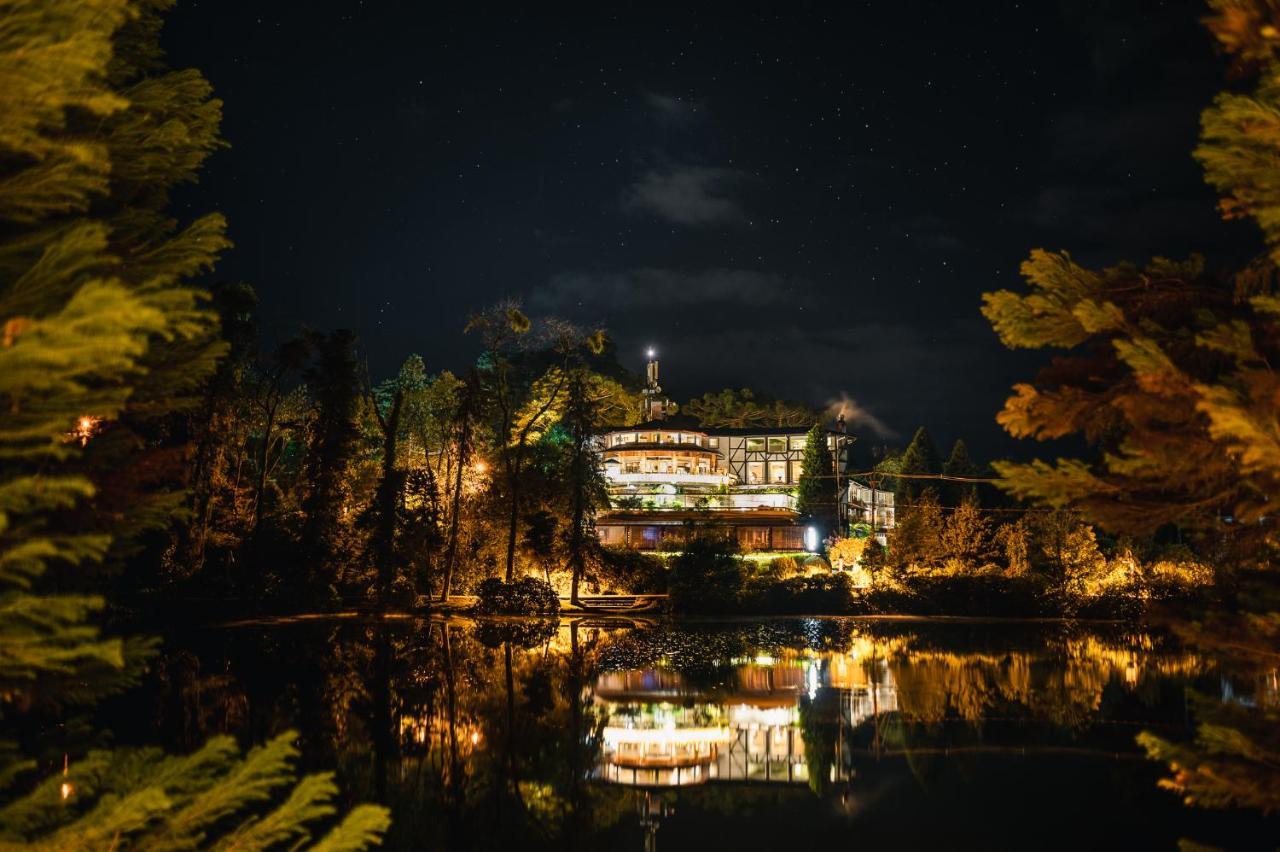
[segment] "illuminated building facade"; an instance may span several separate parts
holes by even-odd
[[[662,396],[658,380],[658,362],[651,351],[643,399],[644,423],[605,432],[601,448],[611,507],[596,523],[603,543],[642,549],[673,549],[691,520],[732,530],[745,551],[805,549],[804,531],[797,523],[795,504],[808,427],[709,429],[698,426],[692,419],[673,413],[674,406]],[[838,435],[827,437],[834,454]]]
[[[838,654],[827,660],[801,653],[785,652],[778,657],[761,657],[736,661],[734,678],[713,700],[686,682],[680,673],[660,668],[608,672],[598,677],[591,695],[605,722],[602,734],[602,757],[593,775],[600,781],[631,786],[658,787],[697,785],[711,782],[808,783],[811,763],[801,719],[801,704],[824,690],[835,693],[841,727],[851,729],[898,709],[897,689],[883,657]],[[829,762],[833,781],[844,777],[850,763],[837,754]]]

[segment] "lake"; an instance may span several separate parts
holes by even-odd
[[[295,728],[308,771],[335,770],[348,800],[384,800],[394,812],[388,848],[680,850],[817,848],[1173,848],[1183,836],[1232,848],[1276,848],[1278,822],[1246,814],[1189,809],[1156,784],[1165,768],[1146,759],[1134,739],[1144,729],[1173,739],[1190,735],[1189,688],[1227,702],[1275,701],[1275,684],[1233,675],[1162,634],[1116,625],[795,618],[706,623],[590,618],[554,622],[519,620],[403,619],[386,622],[305,617],[174,632],[141,690],[102,706],[103,721],[122,742],[162,740],[171,749],[191,749],[214,733],[232,733],[247,743]]]

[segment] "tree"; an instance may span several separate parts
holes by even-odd
[[[229,246],[224,218],[216,212],[185,221],[175,216],[168,199],[175,188],[195,182],[207,157],[225,144],[219,133],[222,105],[199,70],[168,68],[158,41],[165,2],[135,2],[103,13],[110,18],[121,15],[110,42],[110,53],[93,82],[110,90],[86,110],[71,102],[57,120],[76,152],[97,149],[88,159],[110,164],[86,217],[80,219],[77,201],[63,208],[73,215],[52,217],[45,223],[69,238],[73,229],[94,228],[102,247],[95,260],[77,271],[108,277],[141,296],[167,316],[167,328],[148,341],[126,402],[110,420],[103,420],[97,438],[86,446],[80,464],[95,483],[94,511],[81,518],[112,536],[114,558],[136,549],[142,531],[168,529],[188,511],[189,419],[205,401],[204,388],[230,344],[218,334],[218,315],[208,307],[208,294],[192,285],[193,276],[211,270],[220,252]],[[19,198],[36,187],[30,181],[9,181],[3,191]],[[36,154],[44,168],[76,169],[74,162]],[[39,100],[49,89],[14,93],[16,109],[29,97]],[[45,262],[80,263],[70,254],[47,254]],[[40,57],[54,64],[53,44],[44,44]],[[57,111],[65,105],[55,96],[46,106]],[[31,279],[16,289],[34,296]],[[42,61],[28,52],[21,62]],[[20,27],[22,11],[10,20]]]
[[[132,842],[141,848],[179,848],[218,847],[257,850],[298,845],[311,840],[316,823],[322,824],[335,814],[338,792],[332,773],[316,773],[298,780],[293,766],[300,754],[293,744],[299,734],[290,730],[243,756],[231,736],[215,737],[191,755],[167,756],[155,749],[90,751],[63,774],[55,774],[0,810],[0,846],[17,849],[113,849]],[[364,804],[353,809],[311,848],[329,850],[359,850],[378,843],[391,822],[387,809]],[[73,798],[77,807],[65,806]]]
[[[725,389],[717,393],[706,393],[700,398],[692,400],[683,406],[683,412],[696,418],[702,426],[709,428],[787,427],[806,426],[818,419],[819,412],[802,403],[780,400],[744,388],[739,390]]]
[[[449,511],[450,516],[440,601],[446,603],[450,594],[457,558],[463,501],[464,475],[473,451],[475,424],[479,407],[480,379],[477,370],[471,370],[458,396],[453,421],[456,434],[456,463],[453,473]]]
[[[926,491],[914,503],[896,510],[896,523],[888,536],[889,561],[901,570],[916,568],[927,569],[937,567],[942,563],[944,551],[942,540],[945,524],[942,512],[933,491]]]
[[[823,537],[836,527],[837,499],[833,456],[827,443],[827,432],[820,423],[815,423],[807,434],[805,448],[802,458],[800,479],[798,483],[796,508],[799,513],[823,528]]]
[[[207,383],[202,406],[190,419],[188,430],[196,438],[190,485],[192,520],[184,529],[185,537],[181,551],[185,564],[179,568],[190,575],[202,569],[209,535],[221,502],[229,501],[234,504],[238,483],[230,478],[231,456],[243,448],[246,439],[239,414],[245,379],[250,371],[257,328],[252,316],[258,300],[256,294],[248,284],[223,284],[214,287],[213,304],[218,313],[221,335],[229,350]]]
[[[425,368],[420,357],[413,354],[404,362],[395,380],[380,384],[376,390],[368,389],[368,402],[379,427],[382,447],[379,477],[372,509],[375,515],[374,532],[370,548],[375,564],[377,595],[380,606],[389,607],[393,583],[399,575],[397,537],[402,511],[404,475],[399,462],[399,450],[403,437],[404,410],[418,402],[426,388]]]
[[[305,518],[301,540],[317,564],[335,566],[344,547],[342,528],[348,510],[348,467],[355,455],[361,434],[356,420],[361,396],[361,375],[355,352],[355,337],[351,332],[343,330],[313,335],[311,343],[315,359],[305,373],[309,390],[314,401],[315,414],[305,467],[308,490],[302,506]]]
[[[438,485],[432,468],[428,465],[406,471],[398,525],[401,532],[397,541],[398,561],[409,570],[419,593],[431,596],[438,552],[443,541],[442,508]]]
[[[897,472],[901,474],[932,475],[941,473],[941,462],[939,454],[926,428],[922,426],[918,428],[911,442],[898,460]],[[894,478],[895,506],[908,506],[928,493],[938,496],[937,484],[925,479],[915,479],[901,476]]]
[[[567,374],[564,370],[554,367],[521,387],[513,359],[517,344],[532,329],[532,323],[515,301],[505,301],[469,318],[466,330],[480,332],[485,344],[480,373],[487,384],[485,393],[498,414],[495,432],[507,487],[508,517],[505,564],[505,582],[513,582],[521,500],[520,488],[530,442],[558,418],[555,410],[560,402]]]
[[[572,370],[566,391],[565,422],[570,434],[568,475],[567,479],[571,508],[567,546],[571,574],[571,602],[580,606],[579,587],[586,565],[589,546],[598,548],[598,539],[595,535],[594,517],[599,507],[607,503],[607,494],[603,477],[602,464],[595,439],[604,417],[605,401],[615,394],[616,383],[590,373],[585,364],[579,364]],[[588,346],[594,353],[603,350],[604,334],[598,332],[588,339]]]
[[[1200,259],[1179,263],[1158,259],[1142,269],[1127,264],[1096,272],[1077,266],[1067,255],[1036,250],[1022,268],[1032,290],[1027,296],[1005,291],[985,295],[984,312],[1007,347],[1056,347],[1065,350],[1030,383],[1017,384],[996,420],[1013,436],[1048,440],[1079,433],[1097,447],[1093,458],[995,464],[1006,491],[1056,507],[1077,509],[1113,532],[1148,534],[1169,523],[1210,536],[1225,534],[1224,516],[1257,521],[1277,475],[1264,469],[1265,446],[1248,453],[1223,419],[1247,430],[1251,421],[1229,402],[1250,380],[1239,372],[1254,370],[1229,350],[1260,336],[1276,344],[1276,323],[1235,302],[1229,283],[1206,274]],[[1236,526],[1237,534],[1270,536],[1273,525]]]
[[[957,439],[946,462],[942,466],[941,472],[944,476],[976,478],[981,472],[977,465],[971,459],[963,439]],[[944,488],[948,506],[961,506],[966,501],[978,501],[977,484],[971,483],[944,481]]]
[[[276,350],[272,361],[254,372],[247,381],[250,405],[260,418],[259,435],[257,451],[257,476],[253,504],[254,508],[252,529],[256,531],[261,524],[266,508],[266,495],[271,473],[274,467],[273,448],[277,462],[283,448],[279,446],[282,440],[278,431],[290,406],[291,397],[287,382],[302,369],[307,359],[309,346],[306,338],[294,338],[280,345]]]
[[[940,558],[949,570],[958,573],[978,570],[991,562],[993,546],[990,524],[975,501],[967,500],[946,516],[939,535]]]
[[[187,498],[169,477],[174,446],[158,439],[158,424],[198,401],[197,391],[225,347],[213,338],[216,318],[186,279],[209,264],[225,242],[216,214],[178,231],[165,214],[168,187],[190,178],[217,140],[218,105],[198,71],[168,72],[160,61],[158,35],[163,2],[50,0],[0,5],[0,211],[0,444],[0,706],[7,738],[35,729],[41,753],[22,759],[17,742],[0,742],[0,843],[17,848],[189,847],[234,838],[243,849],[308,840],[317,821],[334,813],[335,788],[327,775],[295,780],[291,733],[241,758],[233,742],[220,737],[188,757],[167,757],[155,749],[85,751],[74,733],[84,729],[71,715],[128,686],[154,643],[103,635],[95,619],[106,603],[94,592],[92,571],[127,534],[168,521]],[[329,849],[359,849],[377,840],[388,823],[385,809],[359,807],[320,842]],[[53,767],[47,753],[65,753],[67,763]],[[278,794],[283,800],[264,814],[262,805]]]

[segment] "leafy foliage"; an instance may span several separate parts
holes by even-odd
[[[689,537],[682,552],[671,558],[668,580],[670,600],[676,610],[690,612],[709,612],[726,611],[735,607],[744,584],[745,572],[743,561],[737,552],[736,541],[725,536],[699,530]]]
[[[293,765],[298,755],[291,730],[242,756],[231,737],[215,737],[191,755],[167,756],[155,749],[89,752],[63,775],[51,776],[25,796],[0,808],[0,849],[94,849],[115,847],[165,849],[215,847],[260,850],[312,840],[315,825],[333,819],[338,791],[330,774],[313,774],[297,780]],[[358,850],[377,843],[390,823],[387,809],[366,805],[355,808],[310,848]]]
[[[522,577],[508,584],[497,578],[489,578],[480,583],[477,590],[477,601],[473,609],[477,614],[528,615],[553,615],[560,611],[559,599],[554,590],[546,581],[532,577]]]
[[[685,404],[682,409],[684,413],[694,417],[705,428],[789,427],[808,426],[818,420],[819,412],[802,403],[779,400],[744,388],[739,390],[725,389],[715,393],[708,393]]]

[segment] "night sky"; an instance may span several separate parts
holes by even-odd
[[[979,312],[981,292],[1020,284],[1017,268],[1032,247],[1064,248],[1089,265],[1199,251],[1226,263],[1256,244],[1249,226],[1221,224],[1191,154],[1201,109],[1222,86],[1224,64],[1200,24],[1200,2],[959,3],[599,4],[576,11],[512,11],[476,4],[357,2],[307,4],[185,0],[170,17],[166,38],[173,64],[202,68],[225,102],[224,133],[232,147],[215,155],[182,206],[226,213],[236,245],[216,270],[219,279],[248,281],[260,291],[263,330],[273,339],[307,326],[357,331],[376,375],[390,374],[409,353],[421,353],[429,370],[466,368],[477,346],[461,333],[466,314],[504,296],[519,296],[532,314],[555,314],[610,329],[624,363],[639,372],[648,344],[661,351],[664,389],[677,400],[729,385],[817,403],[850,396],[892,444],[925,423],[941,444],[963,436],[978,456],[1034,452],[1004,437],[993,419],[1013,381],[1029,378],[1044,355],[1006,353]]]

